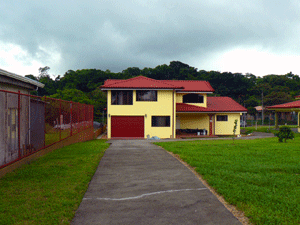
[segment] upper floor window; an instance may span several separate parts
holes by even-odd
[[[183,103],[203,103],[204,101],[204,99],[202,95],[198,94],[186,94],[188,95],[184,95],[183,98]]]
[[[217,121],[228,121],[228,115],[217,115]]]
[[[137,90],[136,93],[136,101],[157,101],[157,91],[153,90]]]
[[[133,92],[132,90],[126,91],[122,90],[124,91],[111,91],[111,104],[114,105],[132,105],[133,103]]]

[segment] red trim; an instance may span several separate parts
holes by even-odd
[[[47,97],[46,96],[37,96],[28,94],[20,93],[21,96],[25,96],[37,98],[42,99],[43,97]],[[9,91],[5,90],[0,90],[0,92],[12,93],[13,94],[18,94],[18,92]],[[49,99],[54,100],[56,101],[60,99],[57,99],[48,97],[46,98]],[[62,102],[66,102],[70,103],[72,101],[61,100]],[[87,104],[81,103],[81,104],[85,105],[89,105]]]

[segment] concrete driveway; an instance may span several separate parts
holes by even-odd
[[[180,162],[164,150],[146,140],[114,140],[106,151],[89,186],[72,222],[72,224],[102,224],[100,225],[128,224],[132,225],[139,224],[153,224],[157,225],[162,224],[194,224],[215,224],[219,225],[226,224],[230,225],[241,224],[203,184],[191,171]]]

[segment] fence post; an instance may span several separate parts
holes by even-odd
[[[47,101],[46,103],[47,98],[46,100],[47,97],[45,96],[44,111],[44,121],[45,125],[44,134],[44,149],[46,145],[46,107]]]
[[[77,103],[77,122],[76,120],[77,124],[76,127],[77,125],[76,129],[77,127],[77,133],[80,131],[79,126],[80,114],[80,110],[79,103]]]
[[[21,158],[21,150],[20,135],[21,137],[20,132],[21,132],[20,129],[21,125],[20,127],[20,120],[21,122],[20,118],[21,112],[20,114],[21,104],[20,100],[21,102],[20,89],[18,92],[18,158]]]
[[[72,108],[73,104],[71,103],[73,103],[71,100],[70,105],[70,136],[72,136],[72,116],[73,118],[72,112]]]
[[[61,119],[62,121],[61,108],[61,99],[59,99],[60,105],[59,114],[60,128],[60,142],[61,140],[61,134],[62,127],[62,123]]]
[[[91,120],[91,126],[93,126],[94,112],[94,106],[92,105],[90,106],[91,110],[90,118]]]

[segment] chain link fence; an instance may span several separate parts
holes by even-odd
[[[45,97],[41,97],[3,90],[0,90],[0,169],[12,163],[30,155],[40,150],[93,126],[93,107],[94,106]]]

